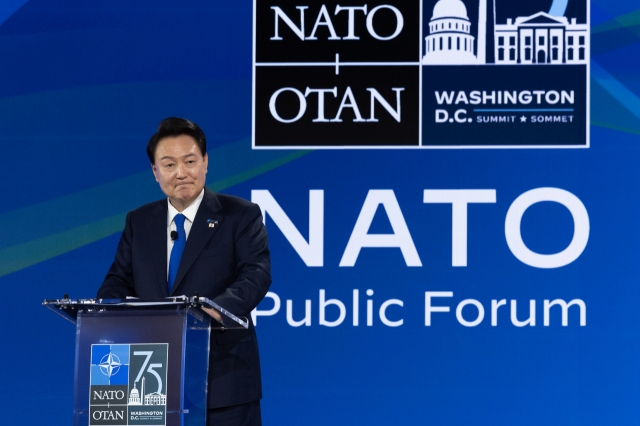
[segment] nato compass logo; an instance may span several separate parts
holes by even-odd
[[[589,59],[589,43],[588,0],[532,0],[525,2],[514,0],[425,0],[423,4],[422,77],[422,145],[438,147],[521,147],[534,148],[557,147],[588,147]]]
[[[168,344],[98,344],[92,345],[90,381],[90,425],[145,425],[164,426],[166,422]]]
[[[100,364],[98,364],[100,368],[102,373],[110,379],[113,376],[119,372],[120,368],[123,364],[120,361],[119,357],[115,353],[110,352],[110,353],[106,355],[101,359]]]
[[[129,345],[92,345],[91,370],[91,385],[128,385],[129,353]]]

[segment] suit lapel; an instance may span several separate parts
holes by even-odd
[[[153,210],[151,220],[147,223],[148,235],[148,240],[156,274],[156,281],[159,287],[159,294],[163,297],[168,297],[167,274],[167,213],[168,209],[166,199]]]
[[[214,193],[205,188],[204,197],[197,212],[188,237],[171,294],[180,294],[178,290],[184,277],[204,248],[206,244],[218,230],[224,219],[224,217],[217,213],[221,208],[219,201]]]

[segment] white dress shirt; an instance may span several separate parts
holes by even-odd
[[[204,196],[204,187],[203,189],[197,198],[186,208],[181,212],[178,211],[167,198],[168,205],[167,224],[167,279],[168,277],[169,267],[171,250],[172,250],[174,242],[171,238],[171,232],[176,230],[176,225],[174,221],[175,215],[182,213],[185,217],[184,225],[186,238],[188,239],[189,234],[198,209]]]

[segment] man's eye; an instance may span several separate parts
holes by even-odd
[[[172,163],[168,163],[163,166],[166,168],[170,168],[174,167],[174,164]]]

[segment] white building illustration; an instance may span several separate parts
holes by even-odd
[[[153,392],[155,393],[151,393],[144,396],[144,405],[166,405],[166,395],[158,393],[159,392]]]
[[[144,376],[141,381],[141,388],[139,392],[136,387],[136,383],[134,383],[134,388],[130,392],[128,405],[166,405],[166,395],[161,393],[160,391],[151,393],[145,394],[145,380]]]
[[[480,0],[480,13],[478,23],[478,51],[474,50],[475,38],[470,33],[472,23],[468,19],[466,5],[460,0],[439,0],[434,7],[433,14],[429,24],[429,35],[425,37],[426,47],[422,62],[424,64],[477,64],[485,62],[486,12],[486,0]]]
[[[507,24],[494,24],[494,47],[495,63],[502,65],[543,64],[586,64],[589,56],[588,45],[588,24],[578,24],[576,18],[569,20],[563,16],[553,16],[544,12],[539,12],[534,15],[507,19]],[[428,23],[429,33],[425,38],[425,48],[422,63],[429,65],[463,65],[486,64],[486,56],[487,0],[479,0],[478,29],[477,42],[471,33],[472,23],[468,18],[466,5],[460,0],[439,0],[434,7],[432,17]]]
[[[142,400],[140,396],[140,394],[136,387],[136,383],[134,383],[134,388],[131,390],[128,404],[131,405],[142,405]]]
[[[576,17],[569,22],[566,17],[556,17],[544,12],[539,12],[531,16],[515,18],[515,22],[508,18],[506,24],[495,24],[495,64],[566,64],[587,63],[588,53],[588,28],[587,24],[576,24]]]

